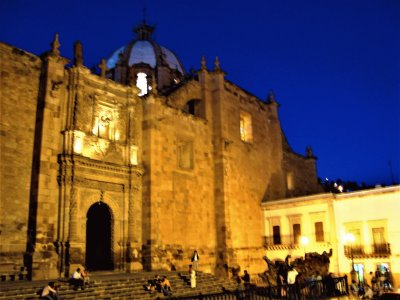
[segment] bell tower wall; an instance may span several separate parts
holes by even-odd
[[[148,269],[187,269],[193,251],[197,248],[202,258],[202,270],[210,272],[214,271],[215,261],[216,234],[213,191],[214,181],[212,157],[213,150],[211,136],[211,129],[206,120],[192,115],[181,110],[164,104],[163,98],[150,95],[146,102],[144,109],[143,130],[144,141],[143,148],[145,167],[143,202],[144,200],[144,229],[143,240],[147,253],[145,257],[145,263]]]
[[[39,108],[37,104],[39,91],[39,83],[41,68],[41,61],[39,57],[14,47],[0,43],[1,82],[0,109],[1,113],[0,124],[0,205],[0,229],[1,233],[0,254],[0,270],[6,271],[10,268],[19,268],[24,266],[24,254],[27,248],[28,226],[28,217],[31,210],[29,201],[34,184],[32,176],[32,171],[35,167],[32,162],[35,137],[40,134],[35,124]]]

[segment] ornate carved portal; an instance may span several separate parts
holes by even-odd
[[[59,238],[59,270],[68,276],[80,265],[86,266],[90,270],[118,270],[124,272],[131,269],[142,269],[140,252],[141,238],[141,227],[137,225],[141,215],[141,192],[140,184],[143,171],[134,166],[127,166],[102,162],[79,156],[71,156],[65,155],[64,159],[60,159],[60,173],[66,176],[61,176],[59,181],[63,204],[59,219],[65,231]],[[127,252],[128,244],[132,251]],[[61,249],[61,245],[65,245],[66,249]]]

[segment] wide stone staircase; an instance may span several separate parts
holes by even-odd
[[[231,291],[236,290],[238,286],[234,280],[220,278],[211,274],[199,272],[197,274],[197,284],[196,288],[190,288],[189,277],[187,272],[175,272],[163,271],[157,272],[153,272],[140,272],[128,274],[100,273],[96,273],[90,274],[90,278],[91,284],[83,290],[76,291],[68,284],[67,280],[61,279],[55,282],[60,285],[59,292],[60,299],[137,299],[150,300],[158,298],[167,298],[161,292],[151,294],[145,290],[144,285],[157,274],[161,276],[167,276],[171,283],[172,287],[172,297],[182,297],[202,294],[203,295],[217,293],[227,290]],[[10,281],[8,282],[0,282],[0,299],[39,299],[39,291],[46,285],[48,281]]]

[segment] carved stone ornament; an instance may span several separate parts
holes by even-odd
[[[59,47],[60,47],[59,39],[59,35],[57,32],[54,37],[53,42],[51,44],[51,53],[54,55],[58,55],[56,56],[60,55]]]
[[[59,91],[61,86],[63,82],[64,81],[58,80],[52,80],[51,83],[50,95],[53,97],[57,97],[59,95]]]

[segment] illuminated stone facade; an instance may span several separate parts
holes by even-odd
[[[262,101],[225,79],[217,60],[213,71],[207,70],[204,59],[200,70],[192,76],[184,76],[173,69],[167,77],[168,68],[163,64],[163,88],[157,88],[158,80],[149,65],[125,66],[132,80],[121,84],[114,80],[115,70],[105,70],[104,61],[100,75],[93,74],[83,64],[82,45],[76,44],[73,65],[60,55],[57,35],[50,51],[37,56],[0,42],[1,78],[1,148],[0,271],[26,266],[33,278],[52,278],[69,273],[79,263],[93,270],[118,270],[122,272],[145,269],[187,269],[193,249],[198,249],[201,258],[200,269],[207,272],[224,273],[227,267],[240,266],[256,273],[263,269],[263,217],[260,202],[281,198],[311,194],[319,191],[315,166],[315,158],[310,151],[304,156],[294,153],[287,144],[279,123],[278,106],[271,94],[266,101]],[[148,93],[142,96],[134,83],[139,71],[145,72],[149,81]],[[169,86],[166,77],[171,79]]]
[[[309,253],[316,252],[321,253],[333,250],[330,260],[330,271],[336,274],[348,274],[350,281],[353,260],[357,273],[354,279],[370,283],[370,277],[369,272],[374,272],[378,267],[383,271],[385,267],[389,269],[395,287],[400,287],[400,237],[398,212],[400,208],[400,186],[387,187],[340,194],[327,193],[295,198],[269,201],[262,204],[264,214],[266,254],[270,260],[280,259],[284,260],[287,255],[291,255],[293,259],[304,257],[305,252]]]

